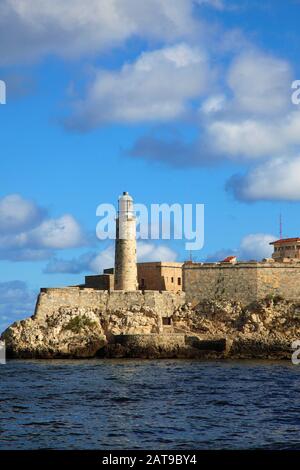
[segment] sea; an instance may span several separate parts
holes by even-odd
[[[173,450],[180,449],[300,449],[300,367],[287,362],[274,362],[170,360],[126,360],[90,359],[83,360],[11,360],[0,366],[0,449],[14,450],[19,449],[145,449]]]

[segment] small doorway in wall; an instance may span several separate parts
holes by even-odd
[[[170,326],[172,324],[171,317],[162,317],[162,322],[163,326]]]

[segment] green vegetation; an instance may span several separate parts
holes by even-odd
[[[64,329],[69,330],[73,332],[79,334],[82,329],[87,328],[85,327],[91,328],[95,327],[97,324],[96,322],[89,319],[86,315],[82,315],[82,316],[77,315],[77,316],[71,319],[64,327]]]

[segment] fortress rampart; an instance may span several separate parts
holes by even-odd
[[[205,299],[218,299],[239,301],[245,304],[270,296],[275,296],[277,295],[289,300],[300,300],[300,263],[294,262],[281,263],[271,262],[239,262],[234,264],[226,263],[186,263],[183,268],[183,288],[186,294],[186,301],[195,304]]]
[[[300,297],[300,263],[295,263],[289,262],[285,263],[253,262],[240,262],[235,264],[225,263],[186,263],[183,268],[183,288],[186,294],[186,300],[194,304],[204,299],[215,299],[234,300],[239,301],[245,304],[261,299],[269,295],[273,296],[278,295],[290,300],[298,300]]]
[[[267,296],[280,296],[287,300],[296,301],[300,300],[300,263],[252,262],[239,262],[234,264],[226,263],[186,263],[183,267],[183,291],[176,293],[165,291],[146,290],[142,291],[102,290],[98,288],[79,286],[60,288],[42,288],[38,298],[35,311],[35,317],[39,319],[45,318],[62,307],[78,308],[85,312],[96,308],[100,311],[129,310],[146,307],[151,309],[162,317],[170,317],[175,310],[186,302],[190,302],[195,305],[203,300],[221,300],[238,301],[245,305],[257,300],[261,300]]]
[[[172,315],[175,310],[185,302],[185,294],[182,292],[178,294],[166,291],[112,291],[110,292],[91,288],[77,287],[68,287],[64,288],[42,288],[37,300],[34,317],[39,320],[43,320],[63,307],[72,309],[77,308],[83,312],[97,310],[101,312],[108,311],[130,310],[134,309],[138,310],[147,307],[162,317],[168,317]]]

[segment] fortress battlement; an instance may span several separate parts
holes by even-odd
[[[285,262],[266,261],[238,262],[233,264],[221,262],[217,263],[185,263],[183,267],[183,289],[186,294],[186,299],[194,304],[205,299],[213,300],[218,299],[238,301],[247,304],[264,298],[270,296],[279,296],[289,300],[298,300],[300,297],[300,262],[289,260]]]

